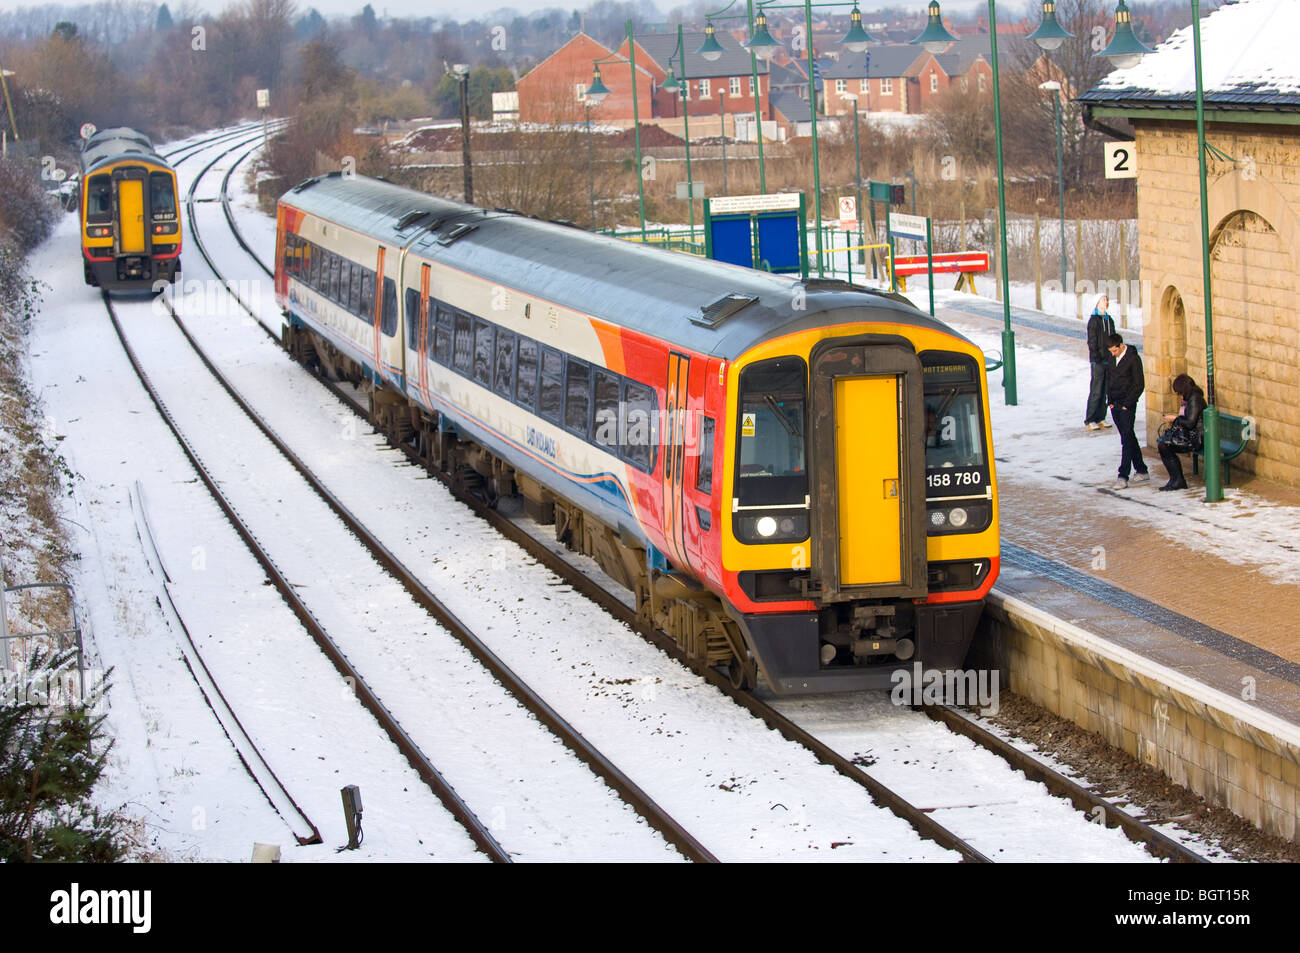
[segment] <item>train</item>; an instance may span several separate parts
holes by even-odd
[[[97,131],[83,142],[80,157],[80,202],[81,238],[85,283],[111,291],[156,291],[174,281],[181,268],[182,237],[176,174],[146,134],[124,126]]]
[[[778,694],[884,689],[918,664],[940,671],[961,668],[999,568],[998,506],[985,362],[979,347],[899,296],[835,280],[792,278],[651,247],[508,211],[476,208],[361,176],[330,173],[297,184],[278,201],[274,290],[284,314],[283,344],[298,361],[364,390],[376,427],[462,488],[492,502],[508,498],[633,593],[639,619],[672,637],[694,667],[718,669],[741,689],[764,683]]]

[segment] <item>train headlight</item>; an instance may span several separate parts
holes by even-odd
[[[965,526],[968,520],[968,515],[965,509],[958,507],[951,510],[948,514],[948,518],[952,526],[959,528]]]
[[[945,513],[941,510],[936,509],[930,511],[929,516],[930,523],[934,527],[940,527],[944,526],[947,520]]]
[[[778,528],[777,520],[770,516],[764,516],[757,520],[755,527],[758,534],[765,538],[772,537],[777,532]],[[791,528],[793,528],[793,522],[791,521]]]
[[[807,538],[809,533],[809,516],[806,512],[790,513],[778,513],[767,514],[738,514],[733,526],[736,537],[742,543],[756,544],[788,542],[798,542]]]

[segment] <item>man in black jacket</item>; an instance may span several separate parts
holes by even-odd
[[[1149,483],[1149,473],[1134,431],[1137,403],[1144,393],[1144,376],[1141,360],[1135,349],[1125,346],[1120,334],[1112,333],[1109,338],[1109,351],[1116,362],[1109,375],[1108,388],[1109,404],[1114,422],[1121,439],[1122,450],[1116,489],[1128,488],[1130,468],[1134,471],[1132,483]]]
[[[1108,373],[1111,361],[1108,351],[1110,336],[1116,332],[1115,321],[1108,313],[1108,296],[1101,294],[1087,323],[1087,339],[1091,371],[1089,395],[1085,412],[1085,427],[1089,430],[1097,430],[1110,425],[1105,422],[1106,413]]]

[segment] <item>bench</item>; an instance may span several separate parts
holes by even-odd
[[[1222,471],[1224,484],[1230,483],[1230,461],[1240,455],[1254,436],[1254,420],[1235,416],[1219,411],[1219,446],[1223,467]],[[1199,459],[1206,452],[1202,449],[1192,453],[1193,473],[1199,475]]]
[[[933,256],[934,274],[956,273],[958,277],[954,290],[961,290],[964,283],[968,285],[970,293],[975,293],[974,274],[988,273],[990,266],[990,258],[987,252],[938,253]],[[894,259],[895,274],[898,278],[901,289],[906,293],[907,287],[906,280],[908,276],[926,275],[930,271],[927,256],[904,256]]]

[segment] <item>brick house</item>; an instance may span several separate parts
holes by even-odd
[[[1261,476],[1300,487],[1300,193],[1300,66],[1292,49],[1300,24],[1300,4],[1277,5],[1265,0],[1241,0],[1202,19],[1207,140],[1233,160],[1210,154],[1207,169],[1217,404],[1223,413],[1254,419],[1256,438],[1232,465],[1235,480],[1239,464]],[[1132,69],[1117,70],[1079,97],[1087,121],[1105,125],[1125,118],[1135,127],[1137,200],[1146,376],[1146,437],[1154,445],[1162,414],[1179,410],[1169,382],[1183,372],[1205,386],[1206,352],[1199,186],[1190,28],[1184,28]]]
[[[593,61],[614,56],[613,51],[584,33],[579,33],[521,78],[516,85],[519,96],[519,119],[524,122],[570,122],[584,119],[585,91],[593,80]],[[604,121],[632,120],[633,100],[628,63],[611,62],[601,65],[602,80],[611,91],[603,103],[591,107],[592,118]],[[642,120],[650,117],[654,92],[659,83],[648,60],[638,49],[636,94]]]
[[[732,37],[721,32],[714,34],[725,52],[715,61],[708,61],[696,53],[705,40],[704,32],[683,32],[683,41],[687,91],[686,110],[690,116],[719,114],[720,94],[725,94],[725,107],[728,114],[739,112],[752,115],[755,109],[755,93],[750,54]],[[644,61],[656,83],[653,116],[657,118],[679,117],[683,111],[681,96],[659,88],[666,78],[670,59],[678,82],[682,81],[681,59],[677,54],[677,33],[673,32],[635,35],[638,66]],[[767,62],[759,60],[757,70],[757,94],[759,109],[764,119],[772,119]],[[626,57],[628,46],[626,39],[618,50],[619,56]]]
[[[914,114],[925,112],[931,100],[949,87],[951,78],[939,59],[918,46],[907,44],[886,44],[871,47],[864,53],[843,52],[836,63],[824,72],[826,113],[831,114],[850,114],[853,108],[852,101],[843,98],[845,92],[859,96],[859,108],[866,111]]]

